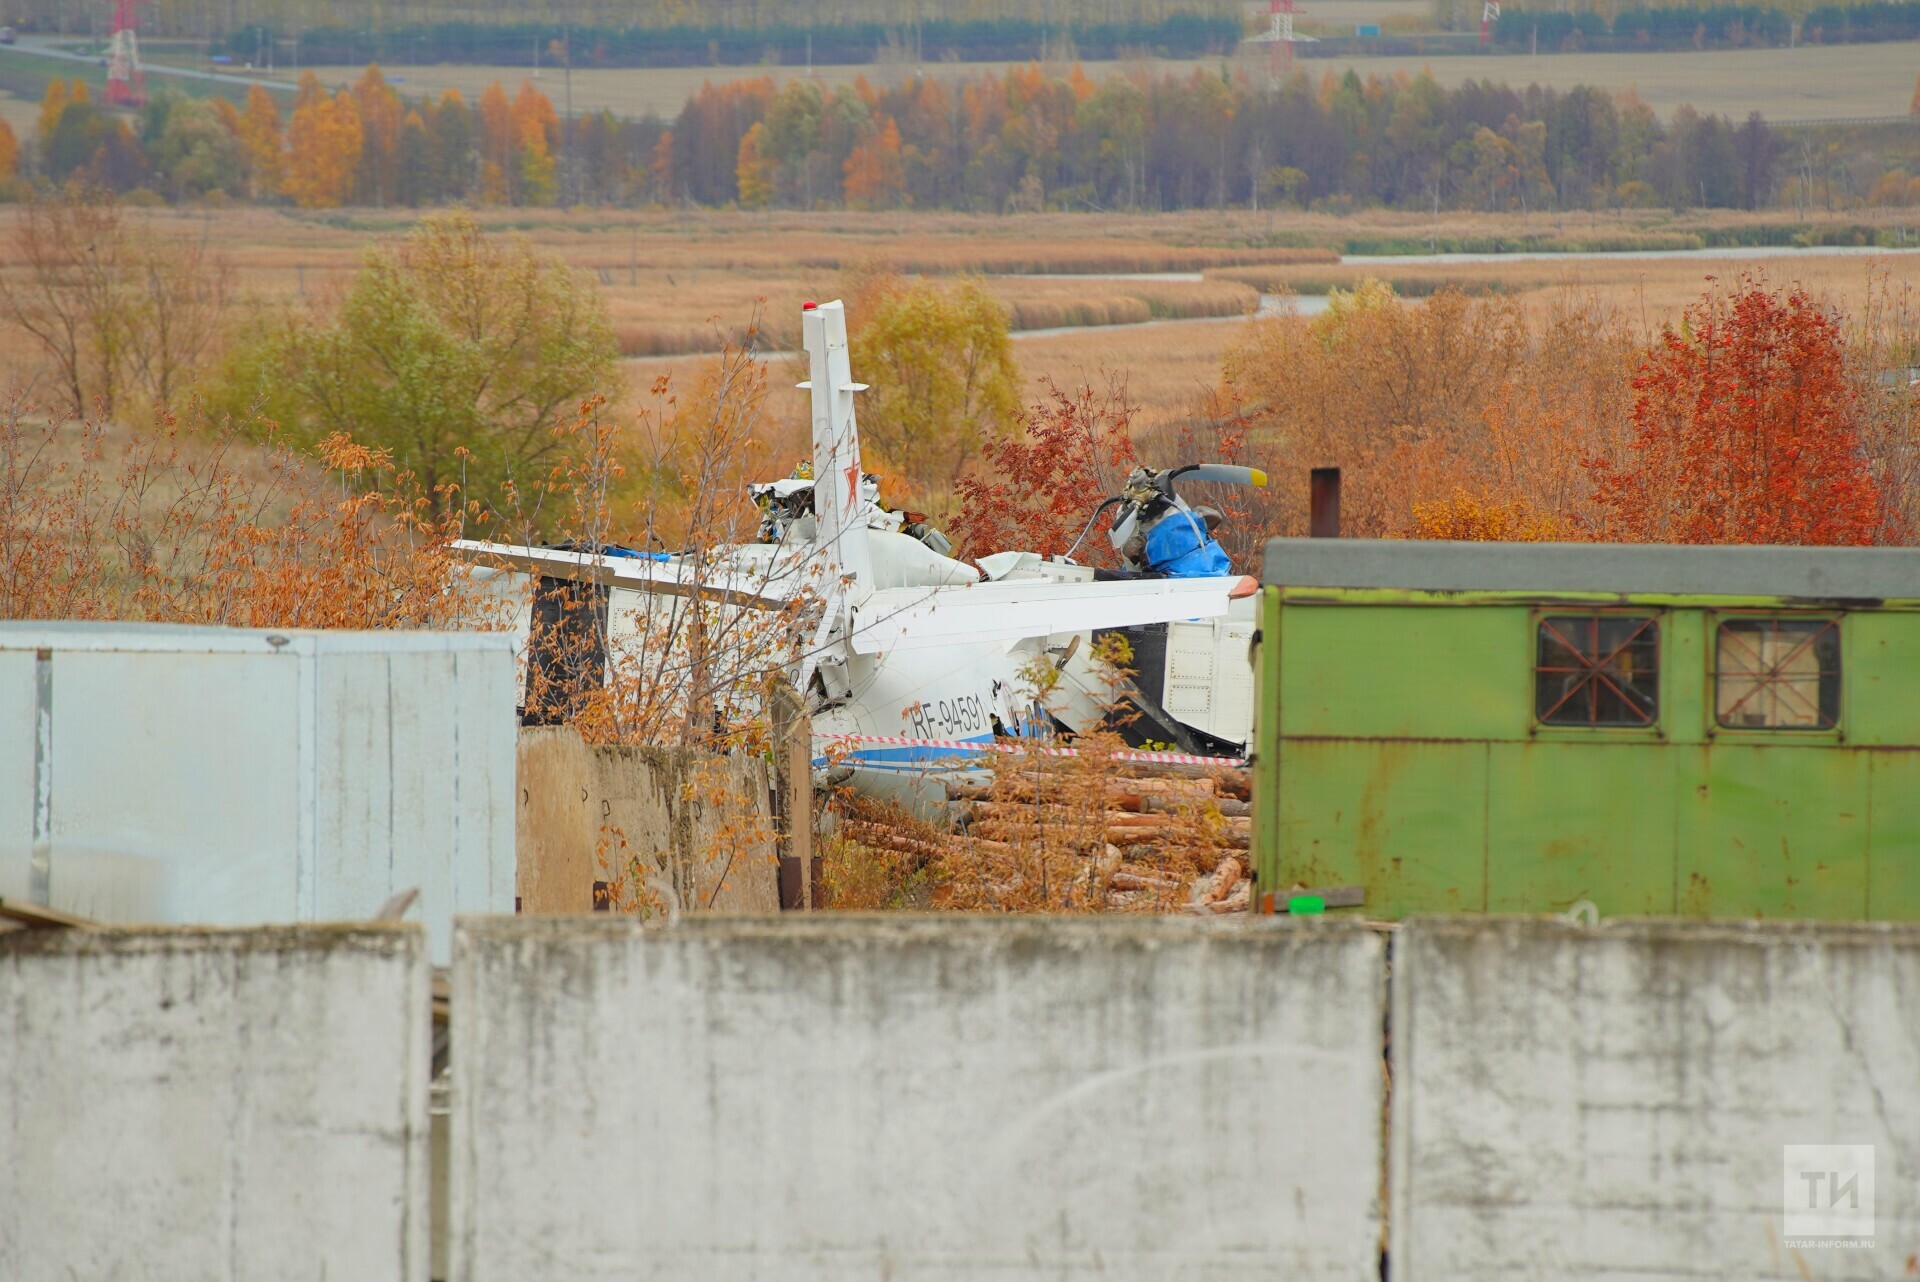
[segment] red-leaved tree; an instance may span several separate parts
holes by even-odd
[[[1007,549],[1054,555],[1066,552],[1085,527],[1092,512],[1104,497],[1118,492],[1137,461],[1129,427],[1135,411],[1119,378],[1111,377],[1103,391],[1083,385],[1070,394],[1048,380],[1044,400],[1022,414],[1023,432],[996,437],[983,445],[981,465],[954,485],[958,514],[949,526],[957,545],[965,555],[979,556]],[[1097,530],[1082,543],[1075,558],[1083,563],[1109,565],[1116,563],[1107,539]]]
[[[1796,285],[1784,297],[1749,278],[1729,298],[1711,295],[1687,310],[1682,328],[1668,331],[1644,360],[1634,381],[1633,437],[1626,460],[1587,462],[1597,484],[1595,499],[1605,515],[1604,538],[1633,542],[1857,545],[1888,541],[1890,534],[1883,497],[1860,447],[1855,392],[1848,379],[1837,320]]]

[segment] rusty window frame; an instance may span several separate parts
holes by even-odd
[[[1543,613],[1535,616],[1534,719],[1542,727],[1645,730],[1658,728],[1661,660],[1659,614],[1652,612],[1589,611],[1578,613]],[[1648,660],[1638,672],[1631,665],[1635,657]],[[1629,625],[1622,636],[1620,625]]]
[[[1798,733],[1834,732],[1839,725],[1843,676],[1840,614],[1767,613],[1716,616],[1713,637],[1713,714],[1715,727],[1723,730]],[[1753,668],[1731,671],[1725,666],[1727,639],[1756,634],[1764,624],[1766,636],[1777,638],[1785,631],[1804,632],[1803,639],[1783,656],[1768,664],[1764,646],[1742,645]],[[1758,696],[1777,707],[1782,696],[1814,719],[1800,723],[1728,721],[1727,716]],[[1723,707],[1723,684],[1730,678],[1752,682],[1752,686],[1730,709]],[[1805,654],[1816,663],[1811,673],[1787,673],[1786,668]],[[1811,676],[1817,685],[1812,700],[1796,687]],[[1830,654],[1831,667],[1822,652]]]

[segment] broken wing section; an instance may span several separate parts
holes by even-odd
[[[848,639],[855,654],[881,654],[926,647],[988,642],[1014,643],[1024,639],[1226,615],[1232,600],[1255,591],[1254,580],[1244,576],[1197,579],[1150,579],[1076,583],[1042,580],[1008,581],[935,589],[902,588],[876,591],[852,608]]]

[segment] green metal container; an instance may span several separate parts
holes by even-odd
[[[1920,550],[1495,544],[1304,539],[1272,541],[1267,547],[1255,671],[1254,844],[1259,892],[1362,886],[1365,915],[1392,919],[1414,912],[1544,913],[1589,900],[1605,915],[1920,920]]]

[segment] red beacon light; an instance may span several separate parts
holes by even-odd
[[[817,309],[818,303],[812,300],[808,300],[802,302],[802,307],[803,311],[808,311]]]

